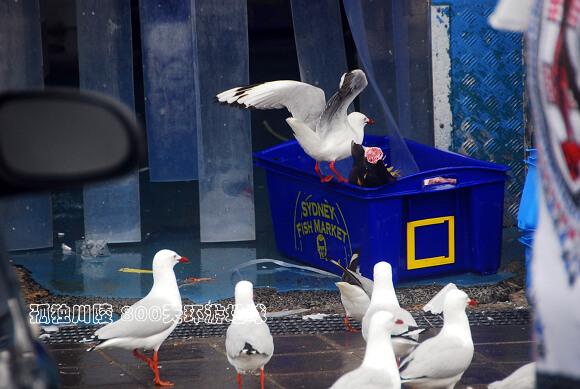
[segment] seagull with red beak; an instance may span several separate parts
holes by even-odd
[[[365,73],[358,68],[342,75],[338,90],[326,103],[324,90],[302,82],[287,80],[273,81],[251,86],[234,88],[223,92],[216,96],[218,102],[243,108],[264,109],[275,109],[286,108],[293,116],[286,119],[300,145],[306,153],[315,160],[315,171],[323,183],[333,180],[333,175],[322,175],[320,168],[320,162],[330,162],[329,166],[340,183],[348,181],[338,171],[335,166],[335,162],[351,156],[351,142],[362,144],[365,126],[374,124],[374,120],[359,112],[347,113],[349,106],[368,84]]]
[[[88,350],[112,347],[122,348],[132,350],[135,357],[146,362],[154,374],[154,383],[158,386],[173,386],[172,382],[160,380],[158,365],[158,351],[161,345],[178,324],[182,311],[182,302],[173,267],[178,263],[186,263],[190,260],[172,251],[164,249],[158,252],[153,259],[153,286],[146,296],[131,306],[122,314],[120,319],[101,328],[95,332],[95,337],[100,343]],[[150,358],[139,352],[139,349],[152,350],[154,355]]]
[[[444,324],[441,330],[435,337],[425,340],[410,354],[403,360],[399,368],[402,386],[418,389],[453,388],[461,378],[471,363],[474,352],[474,347],[465,307],[476,304],[462,290],[452,288],[445,293],[443,307]]]

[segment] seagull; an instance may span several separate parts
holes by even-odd
[[[319,163],[324,160],[330,162],[330,168],[340,182],[348,182],[335,168],[335,162],[349,157],[351,153],[351,142],[362,143],[364,136],[364,129],[366,125],[375,124],[373,120],[358,112],[346,113],[349,106],[368,84],[365,73],[358,68],[342,75],[337,92],[326,103],[324,90],[302,82],[287,80],[274,81],[243,87],[238,87],[222,92],[216,96],[218,102],[237,106],[242,108],[273,109],[286,108],[292,116],[286,119],[298,142],[307,154],[315,160],[315,171],[323,183],[333,180],[332,175],[322,176]]]
[[[394,315],[395,319],[395,325],[392,334],[393,336],[392,341],[395,354],[398,359],[402,358],[418,345],[418,339],[419,335],[425,329],[418,329],[416,321],[408,311],[400,307],[398,300],[396,296],[392,280],[392,266],[387,262],[382,261],[374,265],[374,286],[371,299],[370,304],[362,320],[362,336],[367,341],[369,326],[372,317],[376,312],[383,311],[387,311]]]
[[[358,321],[361,322],[364,315],[369,306],[373,288],[373,282],[369,279],[361,275],[358,270],[359,266],[359,253],[355,252],[346,268],[342,266],[339,262],[329,259],[329,261],[342,270],[343,274],[340,282],[335,283],[340,292],[342,304],[345,310],[344,326],[350,332],[359,332],[351,326],[348,318],[349,316]]]
[[[494,382],[488,385],[488,389],[533,389],[536,387],[535,382],[536,365],[534,361],[525,365],[521,367],[516,370],[510,375],[503,380]]]
[[[228,361],[237,370],[237,380],[239,388],[242,389],[242,374],[254,374],[259,368],[261,388],[264,389],[264,367],[272,357],[274,349],[273,339],[268,326],[260,316],[255,306],[253,299],[253,286],[251,282],[245,281],[241,281],[236,284],[235,291],[235,309],[231,323],[227,330],[225,343]]]
[[[428,339],[422,343],[401,362],[400,370],[401,382],[416,389],[443,388],[453,389],[469,366],[473,357],[474,349],[469,323],[465,310],[467,306],[471,301],[465,292],[457,289],[446,292],[443,311],[444,319],[444,325],[440,332],[435,337]]]
[[[179,255],[173,251],[165,249],[158,251],[154,257],[152,266],[154,283],[149,293],[143,298],[127,309],[122,315],[120,319],[103,327],[96,331],[94,336],[101,343],[92,347],[88,351],[102,348],[115,347],[133,350],[133,355],[147,363],[154,374],[154,383],[158,386],[173,386],[171,382],[161,380],[159,376],[158,363],[158,351],[161,345],[176,327],[181,316],[182,308],[181,298],[173,268],[178,263],[185,263],[189,262],[188,258]],[[153,358],[149,358],[139,352],[138,349],[154,350]]]
[[[370,304],[370,299],[363,289],[357,286],[342,281],[335,283],[340,292],[341,301],[345,311],[345,316],[343,321],[346,329],[350,332],[356,332],[360,331],[352,327],[348,319],[350,317],[360,322],[361,322]]]
[[[360,367],[344,375],[338,380],[334,384],[330,389],[400,389],[401,383],[391,342],[390,335],[394,325],[394,318],[392,314],[385,311],[375,313],[371,320],[369,331],[369,336],[363,361]]]

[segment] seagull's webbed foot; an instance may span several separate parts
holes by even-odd
[[[335,161],[331,161],[329,165],[332,171],[336,176],[340,184],[341,183],[348,182],[348,180],[343,177],[336,169],[334,165],[335,163]]]
[[[158,378],[156,378],[154,382],[156,386],[165,387],[170,387],[174,386],[174,383],[169,381],[164,381]]]
[[[361,330],[354,328],[350,323],[346,314],[343,320],[343,322],[345,327],[348,332],[355,333],[360,332]]]
[[[329,175],[323,176],[320,169],[319,162],[317,161],[315,165],[315,171],[320,178],[321,182],[324,183],[330,182],[333,178],[333,176]]]

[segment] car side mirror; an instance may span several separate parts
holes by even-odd
[[[128,172],[137,166],[144,157],[145,151],[145,137],[143,129],[139,126],[133,113],[119,103],[103,95],[71,89],[49,89],[36,91],[11,92],[0,95],[0,196],[38,190],[46,190],[108,178]]]

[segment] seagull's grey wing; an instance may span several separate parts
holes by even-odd
[[[473,355],[473,348],[469,349],[459,339],[453,338],[442,338],[437,336],[427,340],[419,345],[401,364],[399,369],[402,380],[410,380],[422,378],[442,378],[453,377],[464,372],[471,362]]]
[[[181,313],[178,307],[168,305],[168,300],[161,298],[153,298],[147,296],[133,305],[122,315],[120,319],[101,328],[95,332],[96,337],[101,340],[125,337],[143,338],[158,334],[170,328],[179,317]]]
[[[449,283],[439,291],[422,309],[426,312],[430,312],[434,314],[442,314],[445,296],[449,290],[458,289],[454,283]]]
[[[358,251],[355,251],[352,256],[346,269],[347,269],[349,274],[348,277],[356,278],[356,283],[366,292],[369,297],[371,297],[373,288],[373,281],[363,276],[360,272],[360,268],[359,264],[360,260],[360,255]]]
[[[331,98],[326,105],[323,112],[318,125],[315,130],[322,137],[334,128],[343,126],[347,119],[347,110],[349,106],[368,84],[365,73],[361,70],[357,69],[343,75],[340,84],[339,89]]]
[[[288,80],[281,80],[243,87],[234,88],[220,93],[216,97],[219,102],[240,106],[244,108],[269,109],[276,109],[287,108],[293,117],[304,123],[309,127],[314,130],[319,119],[325,107],[325,95],[323,90],[308,84],[296,81]]]
[[[325,259],[333,264],[343,271],[343,274],[341,280],[350,284],[362,288],[369,297],[369,299],[372,295],[373,285],[373,281],[352,270],[348,268],[343,267],[340,263],[335,260],[329,259]]]
[[[374,285],[373,281],[365,277],[358,273],[354,273],[355,277],[357,277],[357,278],[362,286],[363,289],[367,294],[370,298],[372,295]]]
[[[243,350],[247,348],[246,344],[258,353],[270,356],[273,354],[274,348],[272,336],[266,323],[257,323],[249,322],[247,323],[232,323],[228,328],[226,335],[226,353],[232,358],[238,357]]]
[[[345,374],[331,386],[331,389],[384,389],[395,388],[394,384],[386,370],[372,369],[361,367],[357,369]]]

